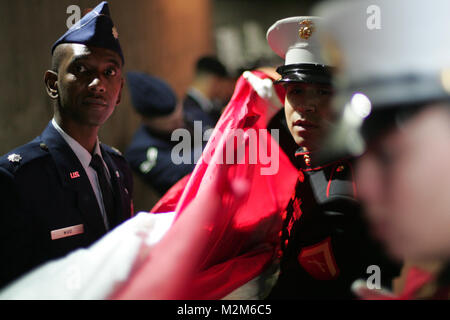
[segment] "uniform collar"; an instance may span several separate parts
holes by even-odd
[[[192,97],[193,99],[197,101],[203,111],[208,112],[209,112],[213,111],[214,107],[211,101],[203,94],[197,89],[193,87],[191,87],[188,92],[188,95]]]
[[[92,154],[88,152],[85,148],[63,130],[57,123],[53,117],[51,122],[53,126],[58,132],[70,147],[77,157],[85,170],[89,168],[90,163],[92,159]],[[93,155],[98,154],[105,165],[102,155],[98,138],[98,136],[96,142]]]

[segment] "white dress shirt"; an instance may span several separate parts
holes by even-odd
[[[104,205],[100,187],[97,174],[95,170],[90,165],[92,155],[82,146],[74,139],[67,134],[56,122],[54,118],[52,120],[52,124],[56,130],[60,133],[64,140],[66,141],[77,157],[82,165],[89,179],[91,185],[96,197],[102,216],[106,229],[109,230],[109,224],[107,218],[106,211]],[[98,136],[97,139],[94,150],[94,154],[98,154],[99,155],[106,170],[107,177],[109,182],[111,177],[107,166],[104,161],[102,157],[98,139]]]

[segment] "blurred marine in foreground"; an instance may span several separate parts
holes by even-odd
[[[450,253],[450,199],[448,195],[450,184],[450,39],[449,1],[437,0],[425,6],[420,0],[372,1],[334,1],[323,4],[316,10],[324,19],[323,38],[326,52],[337,68],[337,93],[334,104],[340,115],[340,119],[325,141],[318,163],[330,161],[334,157],[347,154],[362,155],[357,161],[356,178],[359,195],[371,223],[372,231],[384,244],[392,257],[408,263],[404,288],[397,296],[365,289],[357,282],[353,289],[365,298],[380,299],[415,299],[419,298],[446,299],[450,298],[450,274],[448,264]],[[444,266],[432,270],[425,267],[437,263]]]
[[[142,72],[128,72],[127,76],[130,93],[134,108],[141,117],[141,125],[136,131],[126,152],[125,156],[133,170],[151,187],[155,189],[161,196],[178,181],[193,171],[197,160],[194,156],[195,153],[201,154],[202,142],[197,146],[200,150],[196,151],[192,142],[193,130],[189,130],[189,138],[185,150],[180,150],[187,153],[182,155],[187,161],[175,164],[172,155],[173,151],[180,142],[171,139],[175,130],[179,129],[184,130],[188,128],[183,116],[183,107],[181,102],[177,102],[177,98],[171,87],[163,80]],[[201,130],[197,134],[203,136]]]

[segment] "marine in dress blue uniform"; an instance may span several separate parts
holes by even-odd
[[[0,287],[29,270],[49,260],[63,256],[75,249],[88,246],[126,219],[132,215],[132,196],[133,186],[131,172],[126,161],[119,152],[100,142],[96,136],[100,123],[105,121],[114,108],[116,100],[111,104],[107,95],[105,82],[107,77],[116,75],[124,61],[116,30],[110,17],[107,2],[102,2],[80,20],[80,22],[66,32],[52,47],[53,58],[61,52],[59,46],[63,45],[82,52],[82,56],[76,56],[82,63],[76,67],[71,63],[69,72],[77,75],[77,80],[71,83],[71,91],[79,84],[80,95],[74,95],[76,99],[89,92],[93,95],[84,97],[83,103],[73,103],[78,109],[70,109],[71,112],[81,110],[79,114],[86,111],[89,116],[101,117],[101,122],[85,127],[94,129],[92,150],[83,149],[83,141],[67,134],[75,132],[76,122],[67,115],[69,107],[61,102],[66,93],[61,92],[66,88],[63,84],[47,87],[50,96],[55,102],[55,115],[41,134],[32,141],[9,152],[0,158],[0,189],[2,193],[0,220],[1,231],[0,268]],[[118,61],[108,62],[104,75],[96,74],[98,65],[89,59],[96,52],[95,59],[101,59],[103,54],[116,57]],[[82,163],[80,153],[85,153],[87,158],[100,159],[101,166],[98,172],[88,163]],[[80,85],[82,78],[92,76],[90,91]],[[52,73],[55,79],[62,68],[46,72],[46,84]],[[115,79],[116,91],[120,91],[120,79]],[[58,57],[59,63],[66,62],[65,57]],[[101,183],[102,177],[106,177],[106,185]],[[109,64],[120,66],[109,68]],[[67,127],[70,121],[72,128]]]
[[[322,128],[315,114],[323,114],[321,108],[328,108],[328,104],[322,105],[320,96],[322,90],[328,91],[332,85],[331,70],[318,55],[318,47],[315,35],[316,25],[320,20],[316,17],[291,17],[276,22],[269,30],[267,35],[269,44],[276,53],[285,59],[285,64],[276,70],[282,76],[277,82],[286,85],[288,102],[292,90],[295,103],[291,102],[289,108],[294,110],[294,117],[302,128],[299,135],[294,134],[298,128],[294,126],[291,132],[300,147],[294,155],[299,169],[297,184],[287,207],[282,214],[283,225],[280,237],[280,275],[268,299],[349,299],[354,297],[350,287],[354,280],[368,277],[367,268],[372,265],[378,265],[383,271],[383,280],[388,282],[398,271],[398,267],[385,256],[378,244],[370,236],[356,197],[357,191],[353,182],[352,159],[341,159],[318,166],[311,165],[311,160],[314,156],[314,151],[302,146],[308,140]],[[286,110],[288,126],[292,119]],[[309,130],[308,135],[302,133]]]
[[[127,79],[133,105],[142,118],[142,123],[134,135],[130,144],[125,152],[125,156],[134,171],[152,188],[162,195],[179,180],[192,172],[195,166],[195,148],[199,148],[196,153],[201,154],[202,142],[197,147],[191,140],[194,134],[193,127],[188,127],[188,123],[183,120],[182,108],[181,104],[177,104],[177,98],[171,87],[163,80],[141,72],[128,72]],[[171,139],[172,133],[176,129],[187,129],[190,137],[187,161],[179,164],[174,163],[172,156],[172,151],[181,141]],[[165,127],[169,122],[174,124]],[[197,133],[202,135],[202,131]]]

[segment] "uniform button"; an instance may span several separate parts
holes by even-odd
[[[279,238],[280,237],[282,236],[282,232],[281,230],[278,234]]]
[[[48,146],[44,143],[40,143],[40,148],[46,151],[48,151]]]
[[[311,164],[311,160],[309,156],[305,155],[304,158],[305,164],[308,166],[312,165]]]
[[[285,247],[287,247],[289,241],[286,239],[284,243]]]

